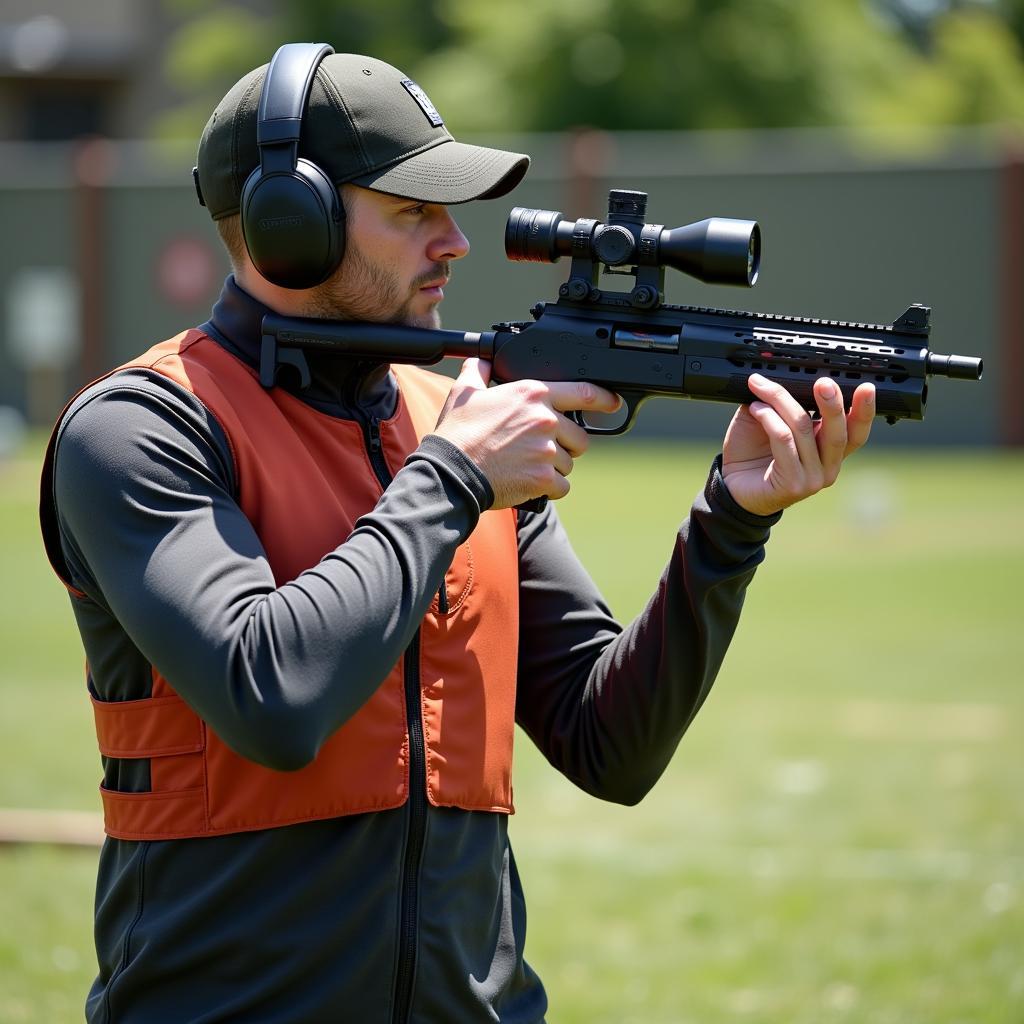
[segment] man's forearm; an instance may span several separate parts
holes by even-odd
[[[619,629],[591,583],[589,600],[581,601],[533,579],[532,564],[561,560],[560,574],[571,577],[581,572],[566,541],[553,544],[540,533],[524,549],[523,645],[517,710],[520,722],[554,766],[588,792],[618,802],[635,803],[649,790],[669,762],[676,745],[709,693],[736,628],[747,586],[762,559],[769,528],[778,519],[750,516],[729,499],[717,465],[679,532],[667,567],[647,606],[624,631]]]

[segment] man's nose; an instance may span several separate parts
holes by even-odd
[[[470,251],[470,244],[446,206],[440,213],[440,221],[437,233],[432,239],[428,248],[428,257],[435,261],[448,261],[464,257]]]

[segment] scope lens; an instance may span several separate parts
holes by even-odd
[[[756,281],[759,273],[761,240],[759,227],[755,224],[750,236],[748,248],[747,267],[747,282],[751,287]]]
[[[516,207],[510,212],[505,231],[505,248],[507,259],[515,261],[530,261],[550,263],[556,262],[559,257],[556,246],[558,226],[563,220],[561,212]]]

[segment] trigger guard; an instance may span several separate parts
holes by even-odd
[[[583,410],[571,410],[569,414],[570,418],[584,429],[591,436],[617,436],[625,433],[633,426],[640,406],[647,396],[642,393],[632,392],[618,392],[626,411],[626,415],[622,422],[614,427],[607,428],[593,426],[587,422]]]

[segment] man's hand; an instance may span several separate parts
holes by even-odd
[[[855,391],[849,413],[845,412],[839,387],[828,377],[814,381],[814,394],[821,418],[815,421],[784,388],[755,373],[749,379],[749,388],[760,399],[738,409],[728,429],[723,448],[723,477],[730,494],[739,505],[751,513],[769,516],[835,483],[844,459],[867,441],[875,413],[875,385],[863,383]]]
[[[466,360],[438,420],[434,433],[456,445],[479,467],[490,483],[495,496],[493,509],[512,507],[537,497],[561,498],[568,493],[573,460],[583,454],[589,443],[589,434],[562,413],[574,410],[614,413],[621,403],[617,395],[588,382],[544,382],[525,380],[489,387],[491,363],[473,358]]]

